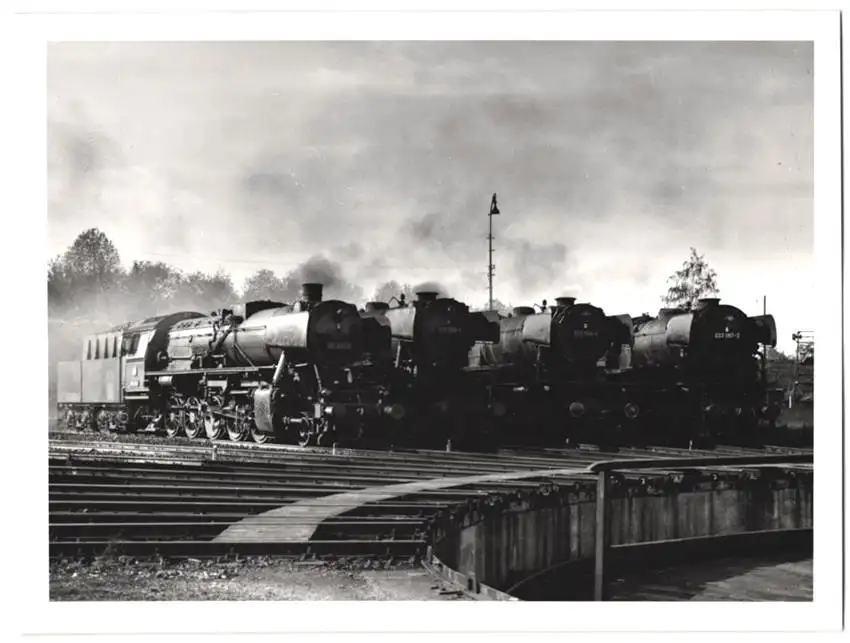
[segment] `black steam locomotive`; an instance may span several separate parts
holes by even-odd
[[[74,428],[89,427],[133,431],[146,428],[175,436],[222,438],[239,441],[250,437],[261,444],[274,437],[303,445],[360,439],[371,429],[404,417],[404,408],[388,401],[386,388],[364,355],[389,351],[389,336],[362,319],[355,305],[337,300],[322,301],[322,284],[303,284],[300,301],[290,305],[269,301],[246,302],[207,316],[190,311],[146,319],[85,339],[83,360],[59,363],[59,407],[66,424]]]
[[[704,298],[691,310],[680,308],[662,308],[655,318],[645,316],[634,318],[634,336],[629,367],[610,374],[610,379],[630,389],[641,418],[635,434],[643,441],[660,441],[671,438],[678,442],[710,444],[719,440],[739,442],[758,439],[758,431],[772,426],[779,414],[780,407],[769,398],[765,377],[757,356],[758,346],[776,346],[776,327],[772,315],[749,317],[736,307],[720,304],[718,299]]]
[[[601,308],[585,303],[577,303],[573,297],[558,297],[555,305],[547,307],[545,300],[538,313],[531,307],[515,307],[511,315],[498,320],[500,331],[499,342],[490,344],[478,343],[470,353],[468,372],[490,391],[490,397],[505,409],[500,418],[503,432],[510,441],[557,444],[580,439],[606,440],[621,423],[631,420],[627,405],[619,400],[622,391],[604,378],[604,367],[617,365],[622,345],[630,342],[628,327],[620,319],[607,316]]]
[[[474,386],[464,374],[470,349],[475,342],[490,343],[499,341],[498,325],[490,321],[484,313],[470,311],[466,304],[451,298],[439,297],[437,291],[416,292],[417,299],[410,305],[401,294],[394,308],[384,302],[370,302],[361,314],[366,319],[375,321],[387,327],[392,338],[390,352],[381,356],[373,356],[376,364],[380,364],[387,374],[391,399],[400,402],[408,412],[404,438],[413,443],[431,446],[443,445],[450,441],[456,445],[480,445],[491,441],[489,415],[499,411],[488,404],[485,390]]]

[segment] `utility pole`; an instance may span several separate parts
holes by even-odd
[[[489,304],[488,309],[493,311],[493,280],[495,267],[493,263],[493,221],[492,216],[500,214],[497,203],[497,197],[494,192],[492,199],[488,215],[489,221],[489,228],[488,241],[489,251],[488,274],[489,296]]]

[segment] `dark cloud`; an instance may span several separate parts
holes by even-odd
[[[176,257],[207,257],[213,270],[218,258],[278,257],[289,269],[310,254],[327,257],[326,276],[371,289],[390,280],[411,284],[436,278],[457,296],[486,300],[487,210],[491,193],[498,192],[502,215],[495,219],[497,297],[517,301],[549,295],[562,284],[600,298],[608,295],[608,278],[655,301],[658,277],[693,244],[715,257],[767,262],[778,256],[812,256],[813,45],[800,42],[538,42],[282,43],[63,43],[48,48],[48,90],[51,245],[61,249],[83,228],[100,224],[127,257],[165,245]],[[229,263],[238,284],[258,265]]]

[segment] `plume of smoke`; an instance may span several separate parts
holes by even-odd
[[[327,299],[338,299],[354,303],[361,303],[364,297],[362,287],[349,281],[344,277],[341,264],[322,255],[312,256],[288,274],[287,278],[288,288],[293,294],[292,299],[296,298],[299,287],[303,283],[313,282],[324,284],[323,297]]]

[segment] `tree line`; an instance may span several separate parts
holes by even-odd
[[[186,273],[164,262],[134,260],[128,270],[123,268],[118,251],[112,241],[100,229],[92,228],[81,232],[66,251],[48,263],[48,304],[50,317],[114,317],[113,313],[124,315],[123,319],[138,318],[173,310],[177,307],[205,311],[224,306],[237,299],[268,299],[289,302],[297,298],[301,282],[320,279],[336,297],[352,300],[363,299],[363,293],[356,285],[346,282],[332,262],[320,257],[311,260],[282,277],[268,269],[260,269],[248,278],[238,293],[230,276],[222,271],[211,274],[198,271]],[[701,297],[719,295],[716,272],[709,266],[704,256],[691,247],[689,258],[669,277],[667,293],[661,298],[665,305],[691,309]],[[403,294],[409,300],[414,297],[414,286],[391,280],[378,287],[370,299],[378,301],[388,301]],[[494,309],[504,314],[510,313],[511,305],[495,299]]]
[[[340,266],[323,257],[314,257],[282,277],[267,269],[261,269],[246,279],[238,293],[230,275],[221,270],[212,274],[197,271],[186,273],[164,262],[134,260],[128,270],[122,266],[120,256],[113,242],[100,230],[92,228],[80,233],[66,251],[49,262],[47,271],[48,311],[51,319],[68,321],[80,318],[90,319],[94,318],[112,323],[164,313],[179,308],[207,312],[227,305],[238,299],[254,300],[263,299],[290,302],[297,299],[303,281],[323,281],[326,295],[348,300],[362,300],[362,289],[342,278]],[[409,298],[414,290],[411,285],[389,281],[379,287],[372,298],[383,301],[403,293]]]

